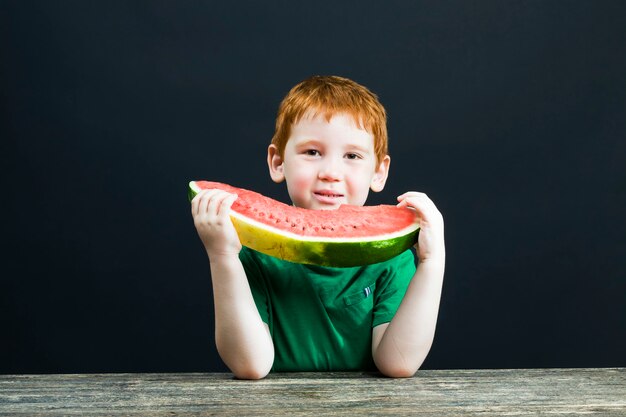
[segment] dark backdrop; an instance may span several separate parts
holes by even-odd
[[[626,333],[626,1],[374,1],[349,2],[0,1],[1,187],[0,373],[224,370],[214,347],[209,265],[192,223],[185,191],[190,179],[217,179],[287,201],[285,186],[271,183],[264,160],[278,103],[291,86],[314,73],[348,76],[376,91],[389,113],[391,177],[385,192],[372,196],[370,203],[392,203],[405,190],[425,191],[434,199],[445,216],[448,262],[436,340],[424,368],[559,367],[626,366]]]

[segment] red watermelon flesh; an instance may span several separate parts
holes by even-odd
[[[192,181],[189,185],[189,196],[191,200],[202,189],[218,189],[239,195],[231,210],[231,217],[243,244],[256,250],[294,262],[317,264],[331,266],[351,266],[377,262],[391,258],[410,247],[415,241],[419,229],[415,210],[390,205],[362,206],[341,205],[337,210],[309,210],[288,205],[252,191],[217,182],[201,181]]]

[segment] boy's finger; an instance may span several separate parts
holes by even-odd
[[[409,191],[397,197],[398,201],[403,200],[410,197],[423,197],[428,198],[428,197],[425,193],[412,191]]]
[[[426,201],[423,197],[418,196],[414,195],[409,195],[399,200],[398,206],[410,206],[422,204]]]
[[[208,215],[212,216],[216,216],[218,212],[222,199],[224,198],[223,193],[221,190],[212,190],[215,192],[211,193],[211,197],[207,204],[207,209],[206,211]]]
[[[221,206],[220,204],[219,209],[218,216],[223,218],[228,216],[230,212],[231,207],[234,202],[238,197],[236,194],[229,194],[221,201]]]
[[[191,204],[192,215],[196,215],[199,214],[199,210],[201,202],[202,202],[207,191],[208,190],[202,190],[192,199]]]
[[[220,210],[224,200],[228,198],[231,194],[227,192],[219,190],[216,190],[216,193],[212,196],[211,201],[208,208],[209,213],[213,216],[219,216]]]
[[[212,202],[219,190],[213,189],[206,190],[202,195],[200,203],[199,202],[198,213],[199,215],[206,214],[210,214],[211,206]]]
[[[199,196],[198,198],[198,193],[191,201],[191,206],[190,204],[191,210],[191,214],[194,215],[197,213],[197,208]]]
[[[424,199],[413,196],[404,199],[397,204],[397,207],[407,207],[413,210],[415,210],[419,218],[424,218],[427,210],[428,210],[428,202]]]
[[[406,196],[399,200],[398,207],[402,207],[407,206],[415,208],[420,207],[422,211],[427,211],[436,210],[436,207],[434,203],[426,194],[420,193],[414,193]]]

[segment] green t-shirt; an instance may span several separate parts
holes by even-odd
[[[410,249],[388,261],[366,266],[346,268],[334,268],[297,264],[274,258],[244,247],[240,254],[257,308],[263,321],[268,324],[275,348],[275,358],[272,370],[277,372],[300,371],[330,371],[371,370],[375,369],[371,352],[372,327],[391,321],[416,270],[414,254]]]

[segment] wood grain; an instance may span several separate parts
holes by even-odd
[[[626,368],[599,369],[457,370],[422,370],[415,377],[406,379],[390,379],[367,373],[326,373],[272,374],[262,381],[240,381],[224,373],[143,374],[0,375],[0,416],[149,415],[155,416],[198,415],[252,416],[260,415],[407,415],[442,416],[476,415],[487,416],[568,415],[626,416]]]

